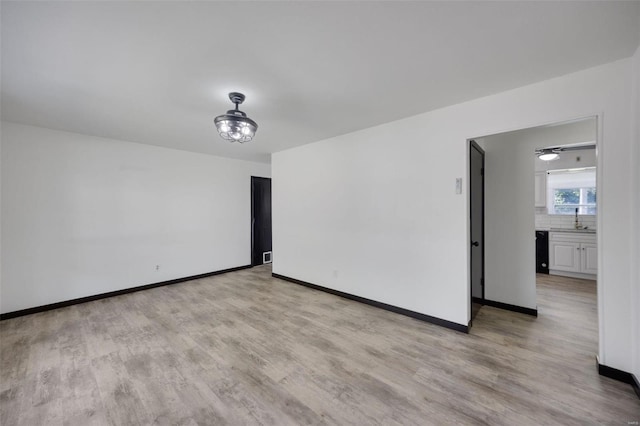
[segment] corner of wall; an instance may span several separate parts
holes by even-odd
[[[632,190],[632,211],[636,212],[640,211],[640,170],[637,166],[640,162],[640,50],[640,44],[633,57],[632,66],[632,103],[631,107],[632,125],[632,133],[635,143],[632,143],[632,154],[630,159],[633,171],[631,188]],[[632,288],[632,317],[631,332],[632,337],[635,341],[632,347],[633,372],[637,378],[640,378],[640,263],[636,262],[632,262],[631,266]],[[636,259],[640,258],[640,222],[635,220],[632,224],[634,237],[632,238],[631,247],[632,258]]]
[[[249,264],[251,253],[251,217],[250,176],[270,176],[270,165],[55,130],[9,122],[2,122],[2,245],[4,249],[0,312],[4,314],[228,269]]]
[[[2,121],[0,121],[0,306],[2,301],[2,177],[1,179],[2,174],[1,172],[3,168],[1,167],[2,161]]]

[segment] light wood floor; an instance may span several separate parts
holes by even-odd
[[[470,336],[269,277],[269,267],[259,267],[204,279],[125,295],[1,322],[0,424],[5,425],[27,425],[246,424],[355,424],[359,425],[532,424],[625,424],[640,420],[640,403],[631,386],[597,375],[594,357],[598,348],[594,282],[539,276],[539,318],[488,307],[481,308]]]

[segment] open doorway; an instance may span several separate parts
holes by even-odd
[[[473,140],[469,141],[470,186],[469,195],[470,207],[470,233],[471,237],[470,246],[470,259],[471,311],[470,317],[472,322],[484,302],[484,248],[484,214],[485,210],[484,189],[484,176],[485,154],[483,149]]]
[[[485,198],[484,221],[485,231],[484,242],[485,269],[483,305],[496,307],[534,316],[538,315],[538,280],[550,277],[545,271],[536,275],[542,263],[553,277],[545,282],[545,289],[558,284],[567,272],[572,279],[590,280],[593,286],[593,319],[597,325],[596,279],[598,258],[597,253],[597,194],[595,182],[586,183],[583,178],[588,174],[595,176],[597,172],[597,116],[482,137],[473,139],[485,152]],[[557,151],[559,159],[544,162],[539,157],[546,148]],[[536,244],[538,232],[544,233],[548,241]],[[535,256],[545,254],[541,247],[546,247],[547,260],[541,261]],[[578,241],[582,234],[590,235],[590,241]],[[563,183],[555,184],[564,173]],[[470,294],[474,293],[470,282]]]
[[[251,176],[251,224],[252,256],[251,266],[255,266],[270,263],[272,262],[272,224],[271,201],[271,178],[255,177]]]

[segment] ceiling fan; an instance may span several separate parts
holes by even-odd
[[[595,144],[588,145],[570,146],[562,147],[558,147],[540,148],[535,150],[535,153],[539,159],[545,161],[549,161],[554,160],[558,158],[560,153],[563,152],[580,150],[591,149],[595,149]]]

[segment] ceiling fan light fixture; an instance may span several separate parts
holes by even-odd
[[[257,123],[251,119],[242,111],[238,110],[238,105],[244,102],[245,96],[241,93],[235,92],[231,92],[228,97],[235,105],[235,109],[226,111],[227,113],[219,116],[214,119],[217,131],[222,138],[229,141],[243,143],[251,141],[255,135],[258,127]]]
[[[559,158],[559,154],[557,153],[561,150],[557,148],[544,148],[546,149],[542,149],[536,150],[537,157],[541,160],[544,161],[550,161]]]
[[[539,153],[538,158],[543,161],[549,161],[557,159],[559,156],[559,154],[551,152],[547,153],[540,154]]]

